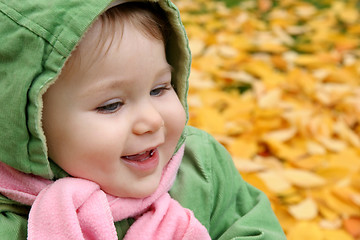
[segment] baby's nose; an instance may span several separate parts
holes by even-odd
[[[146,107],[142,107],[136,114],[135,122],[133,126],[133,132],[138,135],[148,133],[152,133],[157,131],[162,127],[164,126],[164,121],[159,111],[152,104],[148,104]]]

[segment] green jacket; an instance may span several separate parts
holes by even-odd
[[[65,172],[48,159],[45,137],[41,127],[42,95],[56,79],[69,56],[93,21],[108,7],[112,0],[26,0],[18,1],[0,0],[0,148],[0,160],[20,171],[51,179],[56,179],[66,176]],[[270,206],[268,199],[263,193],[244,182],[233,165],[231,158],[225,149],[208,134],[192,127],[185,127],[178,146],[185,142],[186,146],[185,154],[174,185],[170,192],[173,198],[177,199],[183,206],[192,210],[197,218],[208,230],[213,239],[269,239],[280,240],[286,238]],[[191,60],[187,37],[181,22],[178,10],[169,0],[159,0],[159,3],[168,14],[173,30],[166,48],[168,62],[174,67],[173,81],[176,91],[186,111],[187,107],[186,99]],[[30,208],[8,199],[0,194],[0,239],[26,239],[27,231],[27,218]],[[133,220],[128,219],[115,223],[120,240],[123,237]]]

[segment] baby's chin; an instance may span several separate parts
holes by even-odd
[[[139,199],[148,197],[152,195],[157,189],[159,184],[159,182],[156,184],[152,184],[152,185],[140,188],[139,187],[139,186],[132,189],[110,189],[105,187],[101,187],[102,190],[106,193],[115,197],[124,198],[135,198]]]

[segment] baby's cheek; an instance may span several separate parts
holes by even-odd
[[[186,122],[186,115],[185,111],[180,103],[179,103],[180,105],[174,113],[173,115],[174,117],[173,122],[174,120],[174,134],[176,135],[177,141],[178,141],[185,126]]]

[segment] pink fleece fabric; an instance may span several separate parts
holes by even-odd
[[[44,240],[53,239],[65,240],[96,239],[112,240],[117,238],[114,222],[131,217],[136,219],[126,234],[124,240],[145,239],[167,240],[172,239],[211,239],[206,229],[195,217],[192,211],[181,206],[176,200],[172,199],[168,193],[175,179],[184,151],[184,146],[182,146],[165,168],[158,188],[151,196],[142,199],[128,198],[119,198],[107,194],[100,189],[99,185],[91,181],[78,178],[69,177],[60,179],[55,182],[20,172],[0,162],[0,191],[4,196],[21,203],[32,206],[29,214],[28,227],[28,239]]]

